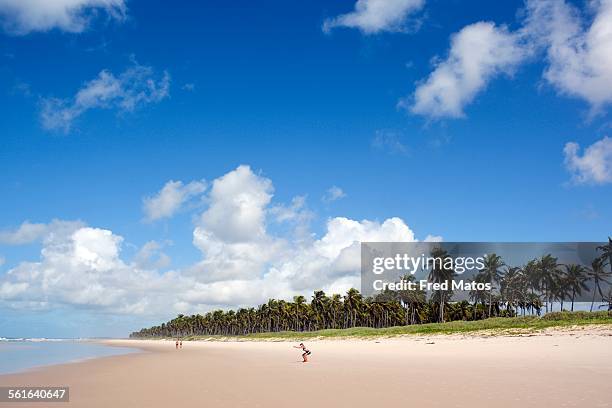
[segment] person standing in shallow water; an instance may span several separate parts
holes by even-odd
[[[308,361],[308,357],[311,353],[311,351],[307,349],[303,343],[300,343],[299,346],[294,346],[294,348],[298,348],[303,350],[302,359],[303,357],[303,363],[309,362]]]

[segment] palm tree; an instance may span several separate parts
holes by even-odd
[[[499,283],[499,297],[491,291],[470,291],[470,298],[474,304],[466,302],[450,303],[453,291],[437,288],[429,299],[424,291],[386,291],[373,298],[365,298],[355,289],[349,289],[344,297],[338,294],[327,297],[323,291],[315,291],[309,304],[304,296],[295,296],[292,301],[271,299],[255,308],[239,308],[235,310],[213,310],[203,315],[197,314],[189,316],[181,314],[167,322],[132,333],[130,337],[171,337],[193,335],[233,335],[292,330],[307,331],[329,328],[346,328],[360,325],[377,328],[420,323],[443,322],[447,317],[451,320],[474,320],[488,316],[513,316],[518,314],[518,308],[540,315],[543,299],[548,303],[559,298],[563,309],[563,299],[570,298],[572,302],[571,311],[577,296],[588,289],[587,282],[593,280],[592,312],[597,295],[612,309],[612,290],[604,295],[602,287],[611,282],[612,273],[605,270],[608,263],[608,245],[598,248],[604,252],[592,262],[591,268],[575,265],[559,265],[556,258],[549,255],[530,261],[522,267],[506,266],[498,255],[492,254],[486,258],[485,267],[472,279],[480,283]],[[447,283],[453,279],[452,258],[440,248],[435,248],[431,253],[427,265],[429,281],[438,284]],[[408,281],[415,278],[410,275],[402,278]],[[505,305],[505,310],[501,310],[501,305]]]
[[[328,303],[328,299],[324,291],[320,290],[315,292],[312,298],[311,305],[312,309],[316,312],[316,315],[318,320],[318,326],[321,328],[326,328],[326,304]]]
[[[551,292],[552,300],[557,299],[560,303],[560,311],[564,311],[564,303],[566,298],[571,298],[571,290],[569,286],[566,281],[566,277],[564,272],[560,271],[560,273],[556,280],[554,281]],[[551,312],[553,308],[551,304]]]
[[[526,307],[529,311],[531,315],[535,312],[539,317],[541,313],[542,303],[542,302],[540,297],[534,293],[531,293],[527,295],[526,302]]]
[[[332,322],[331,324],[332,328],[339,328],[337,317],[342,313],[342,298],[340,294],[333,294],[329,302],[329,306],[331,313],[331,318]]]
[[[484,257],[484,267],[479,272],[479,274],[482,274],[482,281],[489,283],[491,287],[489,291],[489,308],[488,317],[491,317],[492,303],[494,283],[499,283],[502,277],[502,273],[501,269],[505,264],[500,256],[494,253],[488,254]]]
[[[295,329],[296,331],[300,331],[300,322],[302,319],[302,314],[303,306],[306,302],[306,300],[304,296],[300,295],[298,296],[294,296],[293,298],[294,302],[295,324]]]
[[[612,271],[612,237],[608,237],[608,243],[604,245],[596,247],[598,248],[596,249],[602,251],[600,258],[604,259],[607,258],[607,262],[611,269]]]
[[[523,310],[523,315],[524,315],[526,306],[527,288],[528,281],[521,267],[510,267],[506,266],[503,276],[500,281],[500,293],[502,296],[502,302],[504,299],[507,303],[507,311],[515,305],[519,307]]]
[[[484,291],[475,289],[471,289],[469,293],[470,300],[474,302],[472,307],[474,308],[473,319],[476,320],[484,317],[484,306],[486,303],[486,295]],[[477,274],[473,277],[472,282],[479,283],[487,283],[484,281],[484,277],[479,274]],[[479,312],[482,310],[482,313]]]
[[[553,289],[559,277],[559,266],[557,262],[557,258],[553,257],[550,253],[541,257],[537,262],[537,273],[539,281],[539,286],[543,294],[546,301],[546,311],[548,314],[549,304],[553,299]]]
[[[594,282],[592,302],[591,305],[590,310],[592,313],[596,295],[597,291],[603,299],[603,295],[601,287],[601,284],[604,283],[610,284],[611,283],[607,280],[612,274],[611,272],[604,271],[604,265],[605,263],[603,258],[600,257],[595,259],[592,263],[591,268],[587,269],[588,277]]]
[[[434,247],[431,252],[428,261],[427,267],[430,271],[428,278],[429,281],[435,283],[440,284],[447,283],[452,280],[455,274],[454,269],[447,267],[447,260],[451,259],[447,252],[440,247]],[[451,297],[453,293],[449,290],[445,291],[440,288],[434,294],[433,299],[438,298],[439,306],[439,321],[444,323],[444,305]]]
[[[278,331],[279,323],[279,318],[278,301],[274,299],[269,299],[267,304],[268,308],[268,312],[270,324],[270,328],[272,328],[268,331]]]
[[[588,286],[586,284],[589,278],[586,273],[586,269],[581,265],[573,264],[568,265],[564,265],[565,271],[565,275],[563,281],[563,286],[567,288],[571,293],[571,312],[574,308],[575,295],[581,295],[582,290],[588,290]]]
[[[397,293],[401,304],[406,309],[405,318],[405,324],[415,324],[417,319],[417,314],[418,310],[426,301],[426,295],[424,291],[419,288],[412,290],[401,290]],[[414,282],[415,278],[411,273],[402,277],[401,279],[407,282]]]
[[[344,298],[344,304],[345,310],[347,314],[348,319],[345,319],[347,323],[345,327],[355,327],[357,320],[357,314],[361,308],[362,300],[362,296],[357,289],[352,288],[347,291],[347,293]]]
[[[606,304],[608,305],[601,305],[600,308],[605,307],[607,306],[608,312],[612,312],[612,288],[608,291],[607,295],[602,298],[602,302],[608,303]]]

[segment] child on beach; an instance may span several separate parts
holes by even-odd
[[[299,343],[301,344],[298,346],[294,346],[294,348],[299,348],[303,350],[302,358],[304,363],[308,362],[308,357],[311,353],[311,351],[307,349],[303,343]]]

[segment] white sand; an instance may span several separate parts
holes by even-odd
[[[183,342],[183,350],[175,350],[173,341],[113,341],[112,344],[144,348],[144,353],[104,358],[78,363],[50,367],[28,373],[0,376],[0,385],[70,385],[71,403],[53,406],[80,407],[330,407],[535,407],[612,407],[612,327],[546,332],[536,336],[514,337],[432,336],[374,340],[344,340],[305,342],[312,352],[310,363],[301,363],[300,351],[287,342]],[[25,408],[28,404],[18,403],[13,406]]]

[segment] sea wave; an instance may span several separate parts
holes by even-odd
[[[71,339],[49,338],[12,338],[0,337],[0,342],[55,342],[72,341],[76,341],[75,339]]]

